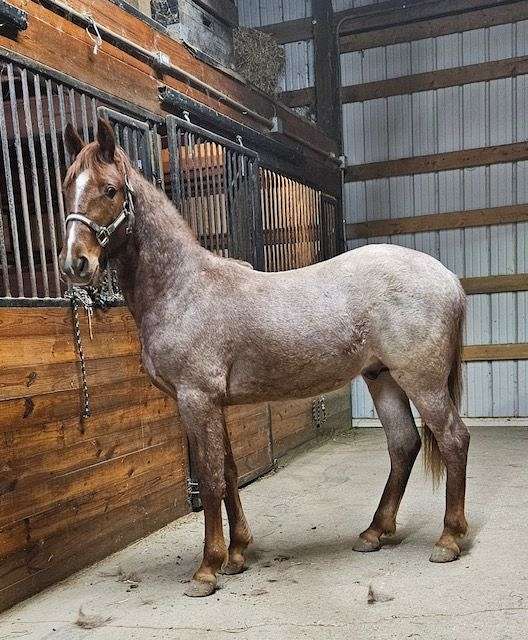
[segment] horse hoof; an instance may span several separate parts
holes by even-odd
[[[184,595],[191,597],[206,597],[211,595],[215,592],[216,588],[216,581],[201,581],[193,579],[190,583],[186,590],[184,591]]]
[[[220,573],[227,575],[234,575],[239,574],[245,571],[246,569],[244,561],[240,562],[236,562],[230,561],[221,569]]]
[[[435,545],[429,560],[434,563],[445,563],[454,561],[458,559],[460,554],[460,550],[438,545]]]
[[[354,551],[359,552],[371,552],[379,550],[381,546],[379,539],[372,540],[368,540],[359,536],[352,547]]]

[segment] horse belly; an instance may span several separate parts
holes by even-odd
[[[323,357],[306,362],[301,359],[296,366],[278,361],[266,368],[260,363],[235,363],[230,373],[228,381],[228,399],[230,404],[237,404],[293,398],[304,398],[334,390],[343,386],[360,373],[364,366],[366,358],[332,358]]]

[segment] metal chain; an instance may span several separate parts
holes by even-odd
[[[313,425],[317,428],[321,427],[327,420],[326,403],[326,399],[324,395],[322,395],[317,399],[312,401],[312,417]]]
[[[79,299],[74,289],[72,289],[71,294],[72,313],[75,339],[80,362],[82,384],[83,406],[81,413],[81,418],[86,418],[91,416],[90,401],[87,379],[85,359],[80,328],[79,313]]]
[[[90,339],[93,339],[92,322],[94,308],[106,310],[110,304],[123,302],[123,297],[119,289],[115,272],[109,266],[106,270],[97,287],[84,287],[70,286],[64,297],[71,300],[74,335],[80,364],[83,401],[83,407],[81,413],[81,418],[91,417],[90,399],[86,371],[86,366],[79,319],[79,307],[83,307],[88,315]]]

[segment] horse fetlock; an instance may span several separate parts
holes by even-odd
[[[233,575],[241,573],[246,569],[244,555],[240,551],[230,550],[228,560],[221,570],[221,573],[228,575]]]
[[[246,549],[253,541],[253,537],[249,528],[247,525],[242,525],[231,532],[230,549],[238,549],[242,551]]]
[[[463,537],[467,534],[468,528],[468,524],[463,514],[462,515],[455,517],[446,516],[444,520],[444,531],[442,537],[448,537],[459,538]]]
[[[215,574],[225,562],[228,556],[227,550],[225,546],[215,545],[206,545],[204,551],[204,556],[201,569],[198,571],[195,577],[199,575],[207,575],[208,573]]]

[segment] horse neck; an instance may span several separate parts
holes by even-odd
[[[185,289],[186,285],[209,258],[210,254],[198,244],[190,228],[163,192],[155,187],[138,173],[133,172],[130,179],[134,194],[134,202],[135,216],[133,233],[120,247],[113,258],[113,263],[117,270],[119,282],[127,303],[138,323],[145,309],[154,306],[156,301],[166,296],[169,290]]]

